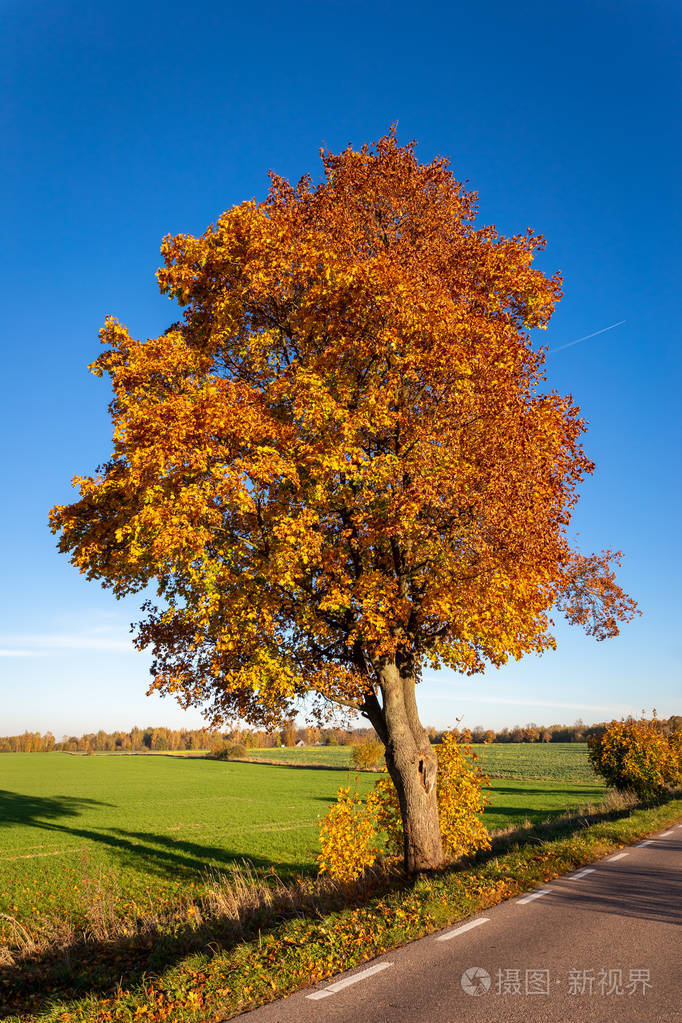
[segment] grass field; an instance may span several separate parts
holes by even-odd
[[[306,746],[304,747],[284,747],[264,749],[249,749],[249,759],[259,760],[342,767],[348,767],[351,762],[352,746]]]
[[[339,786],[350,782],[364,792],[374,784],[374,775],[331,771],[165,757],[77,757],[59,754],[5,754],[0,757],[0,912],[9,914],[28,926],[56,911],[77,920],[102,875],[121,906],[134,905],[141,915],[202,887],[207,871],[225,869],[246,858],[261,872],[274,868],[283,877],[314,872],[317,849],[317,820],[325,813]],[[485,821],[492,830],[528,820],[536,822],[575,806],[598,802],[605,791],[600,784],[499,779],[492,782]]]
[[[471,747],[476,751],[485,770],[491,774],[514,778],[523,778],[594,783],[595,776],[587,757],[587,747],[586,743],[518,744],[496,744],[476,745]],[[298,748],[251,749],[248,756],[253,760],[270,760],[334,766],[346,766],[351,762],[352,746],[311,746]]]

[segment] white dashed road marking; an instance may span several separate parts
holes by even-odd
[[[445,941],[449,940],[457,935],[476,927],[486,922],[488,922],[489,918],[478,918],[437,937],[435,940],[440,941]]]
[[[315,991],[305,997],[311,1000],[316,1000],[328,997],[340,991],[392,966],[393,962],[382,962],[329,985],[323,989]],[[488,917],[479,917],[436,937],[435,941],[446,941],[490,921]],[[552,893],[550,888],[541,888],[517,900],[519,905],[524,905]],[[573,880],[580,879],[593,872],[596,868],[585,868],[567,877]],[[623,851],[608,858],[606,862],[614,862],[629,856],[628,852]],[[634,846],[640,848],[653,844],[654,839],[647,839]],[[673,834],[675,829],[671,829],[658,836],[660,838],[667,837]],[[682,830],[682,824],[676,826],[676,830]]]
[[[523,898],[518,900],[518,904],[523,905],[548,894],[552,894],[550,889],[541,889]]]
[[[311,1000],[317,1000],[334,994],[343,989],[360,981],[393,965],[390,961],[377,964],[351,976],[336,982],[321,990],[312,993],[305,997]]]

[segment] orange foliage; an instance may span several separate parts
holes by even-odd
[[[588,738],[588,755],[597,773],[604,777],[607,783],[619,790],[631,789],[641,797],[654,796],[661,793],[665,788],[679,785],[682,780],[682,733],[678,732],[666,737],[661,730],[657,721],[629,720],[613,721],[602,730]]]
[[[533,265],[544,239],[531,231],[505,238],[492,226],[475,226],[476,196],[456,181],[443,158],[424,165],[390,133],[372,147],[324,155],[321,184],[304,177],[295,188],[275,174],[266,200],[245,202],[225,212],[201,237],[180,235],[163,240],[160,290],[184,306],[184,318],[158,337],[138,342],[115,318],[108,318],[100,336],[105,349],[91,369],[112,384],[113,454],[95,475],[76,478],[80,499],[51,511],[51,527],[79,570],[122,596],[157,583],[158,607],[149,602],[135,642],[154,651],[154,688],[175,694],[183,705],[210,705],[215,721],[238,716],[268,725],[289,714],[304,693],[362,709],[379,688],[380,666],[397,658],[418,680],[423,664],[472,672],[554,646],[549,613],[563,599],[570,617],[601,639],[634,613],[634,605],[614,583],[605,558],[579,558],[565,536],[580,481],[593,468],[579,444],[584,424],[570,398],[541,391],[544,353],[532,350],[528,330],[546,326],[561,292],[559,275],[548,277]]]

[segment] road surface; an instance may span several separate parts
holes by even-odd
[[[334,978],[238,1017],[246,1023],[514,1023],[682,1023],[682,828],[681,824],[535,891],[503,903],[468,920],[396,950]]]

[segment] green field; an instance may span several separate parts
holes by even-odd
[[[290,762],[299,764],[347,767],[351,764],[352,746],[307,746],[303,747],[283,747],[256,749],[249,749],[248,753],[249,759],[282,762]]]
[[[515,744],[496,743],[487,745],[472,745],[485,769],[491,774],[514,778],[544,779],[562,781],[576,781],[594,783],[595,775],[587,759],[587,743]],[[335,766],[348,766],[351,760],[352,746],[310,746],[298,748],[253,749],[249,751],[249,759]]]
[[[58,754],[5,754],[0,757],[0,913],[8,913],[29,926],[55,910],[77,920],[101,877],[116,892],[121,908],[134,905],[141,914],[201,888],[207,871],[225,869],[247,858],[259,872],[274,869],[283,877],[314,872],[317,849],[317,820],[325,813],[340,785],[350,783],[365,792],[376,780],[371,774],[166,757],[120,756],[80,757]],[[494,779],[485,821],[493,830],[528,819],[537,822],[568,808],[599,801],[604,791],[601,784]]]
[[[484,769],[492,775],[518,778],[545,779],[555,781],[576,781],[594,784],[595,775],[587,756],[587,743],[509,744],[494,743],[489,745],[473,747],[478,754]]]

